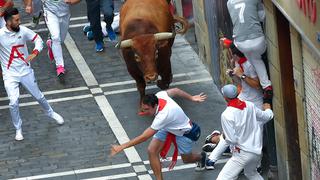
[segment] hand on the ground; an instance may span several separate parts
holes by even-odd
[[[237,76],[237,77],[241,77],[243,74],[243,70],[239,67],[235,67],[233,70],[233,74]]]
[[[110,149],[110,152],[109,157],[112,157],[117,154],[123,150],[121,145],[112,145]]]
[[[202,92],[203,93],[201,93],[198,95],[196,95],[192,96],[192,101],[197,102],[201,102],[205,101],[205,100],[207,97],[207,95]]]
[[[32,53],[26,58],[26,60],[24,61],[28,62],[32,61],[37,55]]]

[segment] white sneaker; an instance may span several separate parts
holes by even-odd
[[[15,140],[20,141],[22,141],[24,138],[22,134],[22,130],[20,129],[15,131],[17,132],[16,133]]]
[[[64,120],[62,116],[55,112],[53,112],[48,116],[50,117],[54,119],[56,120],[54,121],[58,122],[56,123],[60,125],[64,124]]]

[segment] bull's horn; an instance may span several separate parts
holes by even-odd
[[[155,39],[158,40],[162,40],[166,39],[173,38],[174,34],[173,36],[173,33],[165,32],[160,32],[162,33],[158,33],[154,34]]]
[[[124,40],[120,42],[120,48],[126,48],[131,47],[133,43],[132,39],[126,39],[128,40]]]

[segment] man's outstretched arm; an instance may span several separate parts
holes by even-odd
[[[191,95],[188,93],[178,88],[173,88],[166,90],[167,94],[171,97],[181,97],[189,100],[195,102],[201,102],[205,101],[205,100],[207,97],[207,95],[203,93],[201,93],[197,95]]]
[[[154,135],[157,131],[149,127],[140,135],[129,141],[123,144],[119,145],[112,145],[111,149],[110,150],[110,157],[111,157],[117,154],[123,150],[130,147],[134,146],[143,142],[147,140]]]

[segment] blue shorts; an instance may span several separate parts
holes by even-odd
[[[181,154],[190,154],[192,151],[192,140],[184,136],[176,136],[176,140],[178,148],[178,152]],[[159,140],[163,142],[165,142],[167,135],[168,132],[164,130],[160,130],[152,137]]]

